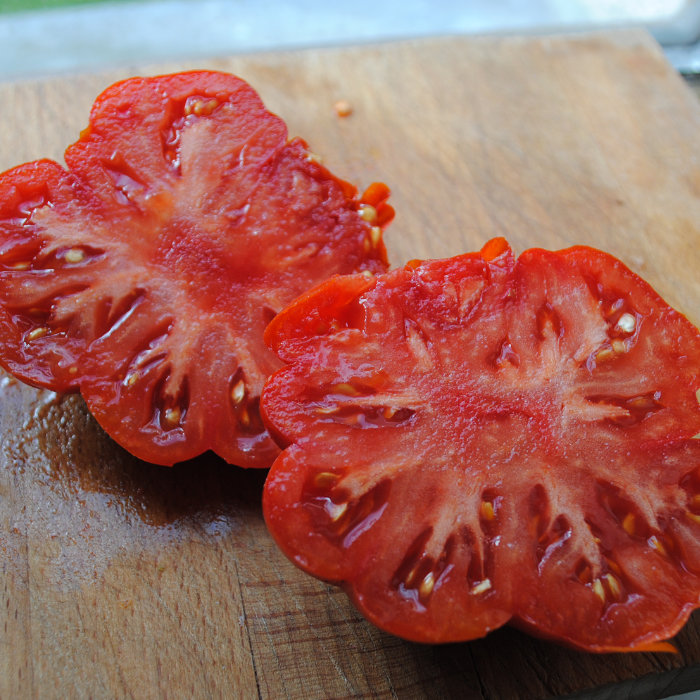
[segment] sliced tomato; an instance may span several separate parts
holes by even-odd
[[[169,465],[211,449],[230,462],[243,466],[268,467],[278,451],[259,418],[259,396],[265,377],[280,364],[261,339],[266,324],[285,305],[307,288],[336,273],[386,270],[387,262],[381,232],[393,215],[385,185],[374,184],[361,199],[354,188],[322,167],[301,139],[288,140],[285,124],[267,110],[251,87],[233,75],[211,72],[194,72],[120,82],[99,95],[81,139],[65,151],[66,169],[48,159],[23,165],[0,175],[0,363],[25,382],[59,391],[80,390],[95,417],[112,437],[143,460]]]
[[[581,246],[558,252],[529,249],[516,260],[506,242],[497,238],[477,254],[411,264],[371,280],[359,275],[334,278],[301,297],[275,318],[266,331],[266,340],[287,366],[270,376],[262,395],[262,415],[285,448],[272,467],[264,491],[264,514],[272,535],[295,564],[318,577],[342,585],[369,620],[395,635],[425,643],[474,639],[507,622],[586,650],[661,649],[700,602],[700,440],[700,406],[700,332],[623,264],[605,253]]]

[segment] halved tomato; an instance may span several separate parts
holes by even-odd
[[[271,376],[263,392],[262,415],[285,448],[272,466],[264,492],[264,513],[272,535],[293,562],[316,576],[343,586],[363,613],[380,628],[414,641],[445,642],[476,638],[508,622],[540,635],[591,651],[668,648],[658,641],[673,635],[700,601],[700,440],[692,438],[700,432],[700,332],[619,261],[591,248],[576,247],[558,252],[530,249],[516,260],[504,239],[495,239],[478,254],[411,264],[371,280],[359,275],[334,278],[300,298],[275,318],[265,333],[268,344],[288,365]]]
[[[260,420],[258,402],[264,379],[279,363],[262,342],[263,330],[271,318],[302,291],[336,273],[386,270],[387,262],[381,232],[392,216],[387,187],[375,183],[360,199],[354,187],[330,174],[299,138],[288,140],[285,124],[267,110],[251,87],[232,75],[213,72],[194,72],[120,82],[99,95],[82,138],[65,152],[68,169],[45,159],[20,166],[0,176],[0,364],[25,382],[59,391],[80,390],[93,414],[110,435],[139,458],[168,465],[212,449],[228,461],[243,466],[267,467],[278,452]]]

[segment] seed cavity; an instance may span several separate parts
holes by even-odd
[[[490,355],[488,359],[497,370],[507,366],[520,367],[520,357],[517,352],[513,349],[509,340],[506,336],[501,342],[498,350]]]
[[[539,338],[544,339],[548,337],[554,337],[558,338],[562,335],[564,328],[561,318],[557,312],[551,304],[545,302],[540,308],[536,315],[536,321]]]

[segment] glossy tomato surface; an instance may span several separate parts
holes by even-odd
[[[583,246],[556,252],[532,249],[515,259],[505,240],[496,238],[479,253],[410,265],[370,280],[358,275],[331,279],[292,304],[270,324],[265,339],[287,366],[271,376],[263,392],[262,414],[285,449],[271,468],[264,494],[264,514],[273,536],[293,562],[318,577],[341,584],[368,619],[391,633],[424,643],[469,640],[509,622],[539,635],[592,651],[668,648],[660,641],[674,634],[699,603],[700,591],[700,333],[686,318],[671,308],[642,280],[610,255]]]
[[[80,140],[65,151],[67,169],[47,159],[23,165],[0,175],[0,363],[23,381],[58,391],[80,390],[93,414],[112,437],[141,459],[168,465],[211,449],[230,462],[243,466],[268,467],[278,451],[259,419],[259,396],[265,377],[280,365],[262,341],[263,329],[276,312],[307,288],[336,273],[387,269],[381,229],[392,216],[385,185],[370,186],[363,201],[353,187],[330,174],[299,138],[288,140],[285,124],[267,110],[252,88],[232,74],[195,72],[119,82],[98,97]]]

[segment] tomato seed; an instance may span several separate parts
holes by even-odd
[[[612,350],[617,354],[621,354],[627,352],[627,346],[623,341],[615,338],[612,342]]]
[[[616,323],[615,329],[624,333],[631,333],[635,330],[636,324],[636,318],[632,314],[628,313],[623,313]]]
[[[241,403],[245,397],[246,389],[244,381],[241,379],[232,387],[231,392],[231,398],[234,404],[237,405]]]
[[[339,100],[335,102],[334,107],[336,114],[340,117],[346,117],[352,114],[353,109],[351,104],[346,100]]]
[[[32,341],[40,338],[45,336],[49,333],[49,329],[45,327],[37,327],[25,335],[25,340]]]
[[[470,594],[475,595],[479,595],[486,592],[492,588],[492,584],[490,579],[486,578],[474,585],[470,591]]]
[[[622,593],[619,581],[617,579],[614,575],[610,574],[605,574],[603,578],[604,578],[608,586],[609,591],[615,599],[620,599]]]
[[[662,555],[667,556],[667,552],[662,542],[656,535],[652,535],[647,541],[649,545]]]
[[[82,262],[86,258],[85,253],[82,249],[78,248],[70,248],[64,255],[65,261],[69,263],[74,264]]]
[[[375,207],[370,204],[362,203],[359,207],[358,211],[360,218],[369,223],[376,221],[377,215],[377,211]]]
[[[333,486],[337,483],[339,477],[335,474],[330,472],[319,472],[314,478],[314,486],[320,489],[327,489]]]
[[[165,425],[172,428],[176,427],[180,423],[181,417],[181,411],[179,407],[174,407],[164,410],[163,417]]]
[[[489,501],[482,501],[480,509],[480,513],[482,518],[488,521],[493,521],[495,518],[495,511],[493,503]]]
[[[428,598],[431,594],[433,590],[435,582],[435,578],[434,574],[431,570],[423,579],[420,584],[418,588],[419,595],[420,599],[424,600]]]
[[[326,511],[329,517],[332,522],[337,523],[343,516],[347,510],[347,503],[334,504],[331,500],[326,505]]]
[[[321,164],[323,161],[321,156],[317,154],[310,151],[308,151],[306,155],[306,160],[310,162]]]
[[[635,517],[633,513],[628,513],[624,518],[622,522],[622,526],[626,533],[631,536],[635,534]]]

